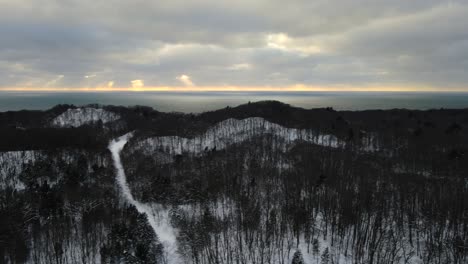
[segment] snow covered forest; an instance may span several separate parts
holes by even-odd
[[[60,105],[46,111],[0,112],[0,263],[195,263],[199,264],[222,263],[242,264],[259,263],[285,264],[392,263],[468,263],[468,109],[454,110],[443,109],[423,111],[410,110],[338,111],[329,108],[305,110],[270,100],[198,114],[166,113],[142,106],[126,107],[90,105],[83,107]]]

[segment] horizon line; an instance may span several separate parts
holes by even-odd
[[[468,92],[468,88],[450,88],[444,89],[433,87],[402,87],[380,86],[367,86],[357,87],[345,86],[325,87],[298,85],[291,86],[280,87],[268,86],[167,86],[145,87],[66,87],[53,88],[47,87],[18,87],[0,88],[0,91],[11,92],[195,92],[256,92],[305,92],[433,92],[437,93],[452,92]]]

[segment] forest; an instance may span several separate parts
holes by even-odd
[[[468,263],[468,109],[336,111],[332,108],[303,109],[275,101],[261,101],[199,114],[165,113],[143,106],[128,107],[93,105],[86,106],[60,105],[45,111],[0,112],[0,263],[233,263],[329,264],[348,263],[378,264],[383,263]],[[114,152],[111,146],[120,142],[122,149]]]

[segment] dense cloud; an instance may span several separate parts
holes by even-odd
[[[69,0],[65,1],[43,0],[0,0],[0,88],[46,88],[121,87],[137,88],[163,86],[251,86],[285,87],[298,85],[316,87],[386,87],[459,89],[468,88],[468,5],[467,1],[399,0],[308,1],[302,0],[286,1],[216,1],[212,0],[194,1],[113,1]]]

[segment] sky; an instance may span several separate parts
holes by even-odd
[[[53,90],[68,91],[121,90],[136,91],[147,90],[196,91],[211,90],[230,91],[337,90],[380,91],[468,91],[468,1],[412,0],[245,0],[228,1],[212,0],[191,1],[169,0],[146,1],[92,0],[0,0],[0,90]]]

